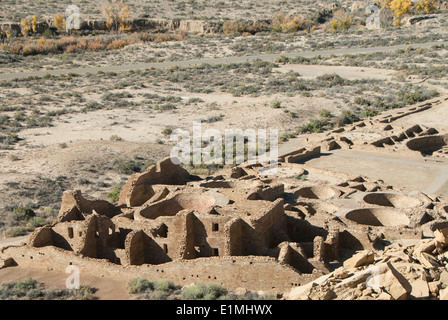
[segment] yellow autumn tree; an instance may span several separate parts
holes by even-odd
[[[430,13],[436,9],[436,0],[419,0],[414,4],[415,10],[416,8],[417,13],[421,14],[422,13],[426,13],[426,14]]]
[[[32,16],[31,24],[33,32],[33,33],[37,33],[37,31],[38,17],[36,16]]]
[[[129,23],[131,12],[130,8],[121,1],[117,2],[110,2],[109,5],[104,5],[102,8],[103,13],[106,18],[106,27],[111,30],[114,30],[122,32],[130,29]]]
[[[329,26],[329,30],[332,31],[346,31],[349,29],[353,22],[353,16],[344,10],[341,9],[334,12],[333,16],[333,20],[330,21]]]
[[[66,26],[66,21],[63,15],[59,13],[58,13],[54,16],[53,21],[53,25],[59,30],[65,30]]]
[[[386,9],[390,9],[393,13],[394,19],[395,17],[394,23],[395,25],[399,25],[401,24],[401,20],[405,14],[409,14],[411,11],[412,1],[410,0],[379,0],[378,2],[383,10]]]
[[[8,27],[4,25],[3,24],[0,28],[0,35],[3,35],[7,39],[9,40],[12,36],[11,29]]]
[[[273,31],[290,33],[299,31],[300,30],[310,31],[313,30],[314,22],[303,18],[298,16],[286,15],[282,13],[278,13],[276,17],[272,20],[272,27]]]
[[[28,36],[31,30],[32,30],[31,21],[25,18],[22,18],[21,21],[21,32],[23,36]]]
[[[412,1],[410,0],[392,0],[389,5],[389,6],[394,12],[395,17],[397,18],[401,18],[403,15],[408,14],[410,13],[410,9],[412,4]]]

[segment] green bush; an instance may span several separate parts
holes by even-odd
[[[133,160],[128,160],[114,159],[113,164],[117,170],[119,172],[123,174],[132,174],[136,172],[141,172],[143,164],[144,163],[137,162]]]
[[[38,282],[35,280],[31,278],[26,278],[26,279],[20,282],[15,283],[14,288],[19,290],[22,291],[27,291],[32,289],[36,289],[38,285]]]
[[[12,225],[18,225],[23,222],[29,221],[32,218],[36,216],[36,214],[33,209],[27,206],[20,206],[16,208],[9,214],[9,216],[8,217]]]
[[[369,117],[373,117],[379,114],[379,111],[375,109],[371,108],[367,108],[361,111],[361,116],[365,118]]]
[[[154,291],[156,291],[168,293],[173,290],[176,290],[177,288],[176,286],[173,282],[168,280],[163,279],[161,280],[155,281],[153,284]]]
[[[188,300],[216,300],[223,297],[227,294],[227,290],[220,285],[216,284],[208,284],[196,283],[196,284],[184,290],[182,295],[183,299]]]
[[[276,109],[281,108],[281,102],[277,101],[273,101],[275,102],[272,102],[271,107],[272,105],[272,108]]]
[[[318,76],[317,79],[318,81],[323,82],[323,86],[331,87],[340,86],[346,85],[349,81],[348,81],[337,74],[335,73],[331,74],[325,74],[321,76]]]
[[[42,284],[29,277],[21,281],[3,283],[0,287],[0,300],[31,300],[29,299],[38,300],[89,300],[93,299],[93,293],[97,290],[87,285],[81,285],[79,289],[71,289],[73,290],[47,288]]]
[[[27,224],[26,224],[28,228],[35,229],[35,228],[43,226],[47,224],[47,220],[45,218],[41,217],[32,217],[32,218],[28,220]]]
[[[165,128],[162,132],[163,135],[168,136],[172,134],[173,130],[172,128]]]
[[[338,117],[339,125],[351,124],[353,123],[361,120],[358,116],[351,111],[349,110],[344,110]]]
[[[152,282],[144,278],[140,277],[131,280],[128,284],[128,292],[132,294],[141,294],[136,299],[153,300],[164,300],[172,298],[177,292],[180,287],[175,285],[174,283],[168,280],[163,279]]]
[[[320,117],[324,118],[328,118],[332,117],[332,115],[330,111],[326,109],[323,109],[319,111],[319,113]]]
[[[10,134],[6,136],[2,135],[0,135],[0,143],[7,145],[11,145],[16,143],[21,139],[15,134]]]
[[[132,279],[128,284],[128,292],[133,294],[142,293],[149,291],[153,291],[154,289],[154,284],[146,279],[144,278],[139,277],[139,278]]]
[[[308,123],[298,128],[297,132],[301,134],[306,133],[320,133],[331,128],[332,128],[333,124],[326,119],[311,119]]]
[[[114,202],[112,203],[118,202],[120,196],[122,185],[115,185],[112,191],[107,194],[107,197],[109,201]]]

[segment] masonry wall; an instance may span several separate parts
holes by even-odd
[[[421,151],[441,147],[448,144],[448,135],[439,135],[437,136],[428,136],[417,138],[411,140],[406,144],[409,149],[417,151]]]

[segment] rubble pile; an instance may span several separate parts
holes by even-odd
[[[359,251],[350,258],[344,261],[343,265],[331,272],[303,286],[295,288],[286,296],[287,299],[296,300],[418,300],[448,300],[448,228],[434,230],[434,238],[409,241],[397,241],[387,246],[382,250],[367,250]]]

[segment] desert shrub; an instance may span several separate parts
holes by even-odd
[[[81,109],[81,112],[85,113],[87,112],[99,110],[104,108],[104,105],[103,105],[99,103],[94,101],[89,101],[86,106]]]
[[[240,300],[275,300],[276,298],[275,294],[270,293],[260,294],[256,292],[250,291],[249,291],[244,294],[240,296],[237,297],[239,301]]]
[[[115,39],[106,46],[107,49],[120,49],[128,45],[129,43],[129,41],[125,39]]]
[[[244,26],[243,22],[235,21],[225,21],[223,25],[223,30],[224,34],[229,35],[237,34],[239,33],[243,33],[244,30]]]
[[[136,172],[140,172],[144,170],[150,165],[153,163],[150,161],[147,162],[135,160],[126,160],[116,159],[112,162],[117,171],[124,174],[131,174]]]
[[[38,217],[33,217],[28,220],[26,225],[27,227],[27,228],[31,229],[31,230],[36,228],[39,227],[46,225],[49,222],[43,217],[42,217],[36,216]]]
[[[160,111],[165,111],[170,110],[177,109],[176,105],[175,105],[171,103],[166,103],[168,104],[158,104],[154,106],[154,109]]]
[[[14,208],[12,212],[8,215],[8,221],[9,219],[11,225],[13,226],[21,224],[24,220],[26,222],[28,221],[32,218],[36,216],[36,214],[34,210],[29,206],[20,206],[15,208]]]
[[[334,14],[333,18],[329,23],[329,30],[332,31],[340,31],[344,32],[346,31],[352,26],[353,22],[353,15],[352,15],[344,10],[337,10]]]
[[[187,103],[187,104],[191,104],[200,103],[204,102],[204,100],[200,98],[196,97],[192,97],[191,99],[190,97]]]
[[[114,203],[118,202],[120,195],[122,187],[122,185],[115,185],[113,188],[113,190],[107,194],[107,196],[108,200]]]
[[[251,22],[249,21],[224,21],[222,28],[223,33],[227,35],[242,34],[255,34],[259,32],[268,31],[269,27],[267,23],[256,21]]]
[[[168,136],[172,134],[173,130],[172,128],[164,128],[166,129],[162,130],[162,134],[166,136]]]
[[[345,110],[337,117],[338,123],[340,125],[351,124],[353,123],[361,120],[359,116],[358,116],[350,110]]]
[[[317,81],[320,82],[323,87],[327,87],[342,86],[348,83],[348,81],[337,74],[335,73],[331,74],[325,74],[316,78]]]
[[[306,19],[302,17],[296,16],[286,15],[282,13],[278,13],[276,17],[272,20],[272,30],[276,32],[280,32],[291,33],[296,32],[302,30],[311,31],[314,26],[314,21]]]
[[[290,139],[294,138],[296,136],[292,133],[288,132],[283,132],[279,137],[280,141],[285,142],[289,140]]]
[[[120,136],[116,135],[111,135],[109,138],[109,140],[114,141],[121,141],[123,140]]]
[[[182,294],[182,298],[186,300],[216,300],[223,297],[227,294],[227,290],[220,285],[211,283],[211,284],[196,283],[192,286],[184,290]]]
[[[28,128],[43,127],[47,127],[51,126],[52,120],[49,116],[40,116],[34,115],[29,117],[28,117],[26,121],[26,125]]]
[[[319,111],[319,113],[320,117],[324,118],[328,118],[332,117],[332,115],[330,111],[326,109],[323,109]]]
[[[24,235],[29,232],[34,230],[35,228],[43,226],[50,222],[53,218],[53,216],[46,213],[41,213],[38,215],[34,210],[39,207],[36,205],[20,205],[7,209],[11,211],[7,217],[6,222],[6,232],[8,236],[17,236]]]
[[[281,108],[281,102],[277,101],[273,101],[275,102],[272,102],[271,107],[272,105],[272,108],[276,109]]]
[[[379,114],[379,111],[373,108],[366,108],[361,111],[361,116],[365,118],[368,117],[373,117]]]
[[[112,93],[114,92],[108,92],[102,95],[101,99],[104,101],[115,101],[119,99],[132,98],[133,96],[130,92],[124,91],[120,92]]]
[[[38,282],[37,281],[32,279],[33,278],[26,278],[26,279],[20,282],[15,283],[14,288],[15,288],[21,291],[27,291],[33,289],[34,289],[38,286]]]
[[[312,63],[312,59],[301,56],[293,57],[294,58],[289,58],[285,56],[281,56],[280,58],[276,59],[275,63],[279,63],[288,64],[286,63],[293,64],[307,64],[307,65]]]
[[[329,129],[334,125],[326,119],[311,119],[308,123],[302,126],[297,129],[298,133],[302,134],[305,133],[319,133]]]
[[[106,48],[106,44],[105,44],[98,39],[100,38],[97,38],[93,41],[91,41],[87,42],[87,49],[91,50],[92,51],[98,51],[103,50]],[[80,45],[77,46],[85,49],[81,42]]]
[[[46,39],[48,39],[55,38],[57,35],[57,33],[55,29],[52,28],[48,28],[42,33],[42,37]]]
[[[128,286],[128,292],[134,294],[147,292],[145,291],[152,291],[154,288],[154,284],[148,280],[144,278],[138,277],[140,278],[135,278],[129,281]]]
[[[67,289],[62,291],[64,299],[67,300],[91,300],[93,299],[93,295],[96,291],[96,289],[88,285],[81,284],[79,288],[80,289]]]
[[[153,283],[154,292],[155,291],[156,291],[168,293],[173,290],[176,290],[178,287],[171,281],[164,279],[160,280],[158,280]]]
[[[372,103],[371,101],[363,97],[357,97],[354,99],[354,103],[358,105],[366,106],[370,106]]]
[[[406,91],[401,91],[399,94],[398,99],[404,103],[405,105],[409,105],[424,101],[436,96],[438,96],[439,93],[435,90],[427,91],[422,89],[418,89],[412,92]]]
[[[213,123],[218,122],[223,120],[224,116],[225,115],[219,114],[221,115],[210,116],[206,119],[200,121],[208,123]]]
[[[0,125],[8,125],[10,123],[10,119],[8,115],[0,115]]]
[[[333,11],[329,9],[322,9],[324,10],[320,10],[311,17],[311,20],[316,22],[314,23],[322,24],[326,23],[333,15]]]
[[[171,281],[164,279],[157,280],[153,282],[150,281],[145,278],[139,277],[131,280],[128,284],[128,292],[132,294],[140,294],[136,299],[155,300],[164,300],[169,299],[178,295],[180,291],[180,287],[176,285]]]
[[[5,232],[6,237],[16,237],[25,235],[29,232],[28,231],[25,227],[19,226],[14,226],[6,229]]]
[[[96,290],[90,286],[81,284],[79,289],[74,289],[70,290],[66,289],[59,289],[47,288],[42,284],[31,278],[27,278],[21,281],[3,283],[0,287],[0,300],[73,300],[89,300],[93,299],[93,294]]]

